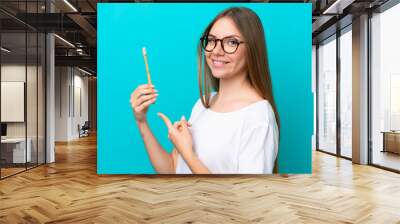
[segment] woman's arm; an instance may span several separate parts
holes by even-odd
[[[209,170],[194,153],[190,154],[183,155],[183,158],[191,170],[193,174],[211,174],[211,172]],[[193,150],[191,148],[190,150],[186,150],[184,151],[189,151],[193,152]]]
[[[173,162],[173,167],[174,173],[176,173],[177,163],[178,158],[178,154],[179,154],[177,150],[174,148],[171,153],[171,155]]]
[[[147,111],[151,104],[155,103],[158,95],[156,90],[153,85],[148,84],[144,84],[137,87],[131,95],[130,103],[133,110],[134,116],[141,135],[153,166],[158,173],[175,173],[174,165],[172,156],[166,152],[158,142],[151,130],[148,124],[146,116]]]
[[[142,123],[138,123],[139,130],[145,145],[145,147],[148,153],[153,166],[157,172],[158,173],[163,174],[167,173],[171,174],[175,173],[174,162],[172,155],[172,153],[168,154],[165,149],[161,146],[153,134],[147,122],[140,122]]]
[[[192,137],[188,127],[190,126],[183,115],[180,121],[173,124],[167,116],[161,113],[157,113],[164,121],[168,128],[168,137],[175,146],[176,150],[180,153],[187,164],[191,170],[195,174],[209,174],[211,173],[207,167],[203,164],[194,152],[193,149]]]

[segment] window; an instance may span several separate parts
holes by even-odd
[[[372,164],[381,166],[396,170],[400,170],[400,132],[395,132],[400,130],[400,65],[399,61],[400,55],[400,34],[398,31],[398,23],[400,20],[400,3],[393,7],[379,14],[374,14],[371,20],[371,63],[372,67],[371,76],[371,116],[371,131],[372,150],[371,154]]]
[[[336,74],[336,36],[334,35],[326,41],[319,45],[317,54],[318,54],[318,106],[318,149],[324,151],[332,153],[336,153]]]
[[[352,35],[351,26],[349,26],[343,30],[340,39],[340,145],[340,154],[345,157],[352,158]]]

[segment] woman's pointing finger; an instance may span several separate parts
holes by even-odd
[[[158,117],[159,115],[160,117],[164,122],[168,128],[169,129],[173,127],[173,125],[169,118],[165,115],[162,113],[161,112],[157,113]]]

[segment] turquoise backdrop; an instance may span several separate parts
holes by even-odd
[[[210,21],[221,11],[231,6],[243,6],[253,9],[261,19],[266,33],[267,49],[274,93],[281,121],[279,156],[280,173],[311,173],[311,143],[313,128],[313,102],[311,74],[311,15],[311,4],[305,3],[179,3],[98,3],[98,139],[97,172],[101,174],[155,174],[135,122],[129,100],[131,92],[139,85],[147,82],[147,78],[141,48],[147,47],[149,64],[153,83],[159,91],[158,102],[150,107],[148,114],[149,123],[155,135],[163,146],[170,152],[173,148],[167,137],[167,129],[156,113],[163,112],[173,120],[177,120],[183,115],[189,119],[192,107],[199,97],[197,74],[197,62],[196,55],[197,45],[201,34]]]

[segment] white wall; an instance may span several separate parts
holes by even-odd
[[[78,128],[78,124],[83,125],[88,119],[88,77],[75,68],[69,67],[56,67],[56,80],[55,87],[56,85],[55,98],[55,120],[56,125],[55,138],[56,141],[67,141],[79,138]]]
[[[55,141],[67,141],[69,137],[68,136],[68,132],[69,127],[68,123],[69,111],[68,112],[69,104],[69,95],[68,97],[70,80],[69,73],[69,69],[66,67],[56,67],[55,70]]]
[[[1,81],[1,108],[6,108],[1,110],[1,122],[24,122],[25,118],[24,117],[24,112],[25,104],[24,106],[25,98],[25,82],[7,82]]]
[[[77,128],[78,124],[83,125],[85,121],[88,121],[88,77],[86,76],[84,77],[79,75],[83,73],[78,73],[80,74],[78,75],[74,75],[74,108],[73,107],[72,131],[71,133],[74,138],[77,138],[79,134]],[[77,69],[76,71],[75,69],[75,74],[76,74]]]
[[[5,82],[10,81],[26,82],[25,78],[26,72],[26,68],[24,63],[24,65],[12,64],[1,65],[1,81]],[[7,123],[7,136],[10,137],[25,137],[25,122],[9,122],[11,123]],[[32,70],[32,66],[28,66],[28,70],[28,74],[32,74],[29,71]],[[1,108],[1,110],[5,110],[8,108]],[[4,97],[6,96],[1,96]]]
[[[27,70],[28,80],[30,85],[36,86],[36,80],[32,77],[35,76],[36,78],[36,66],[29,66],[25,67],[25,65],[11,64],[1,65],[1,81],[5,82],[10,81],[26,82],[25,78],[26,74],[26,68]],[[29,107],[27,115],[27,119],[29,123],[28,125],[28,137],[30,137],[29,134],[35,131],[35,137],[36,135],[36,121],[37,117],[36,113],[32,113],[32,111],[36,111],[37,104],[36,100],[36,88],[27,88],[27,106]],[[7,122],[7,137],[25,137],[25,127],[26,122]],[[7,108],[1,108],[1,110],[7,110]],[[34,122],[34,124],[31,123]]]
[[[312,142],[312,149],[315,150],[316,150],[316,111],[317,113],[316,106],[316,47],[314,44],[312,47],[312,84],[313,102],[314,107],[313,112],[313,119],[314,125],[313,129]]]

